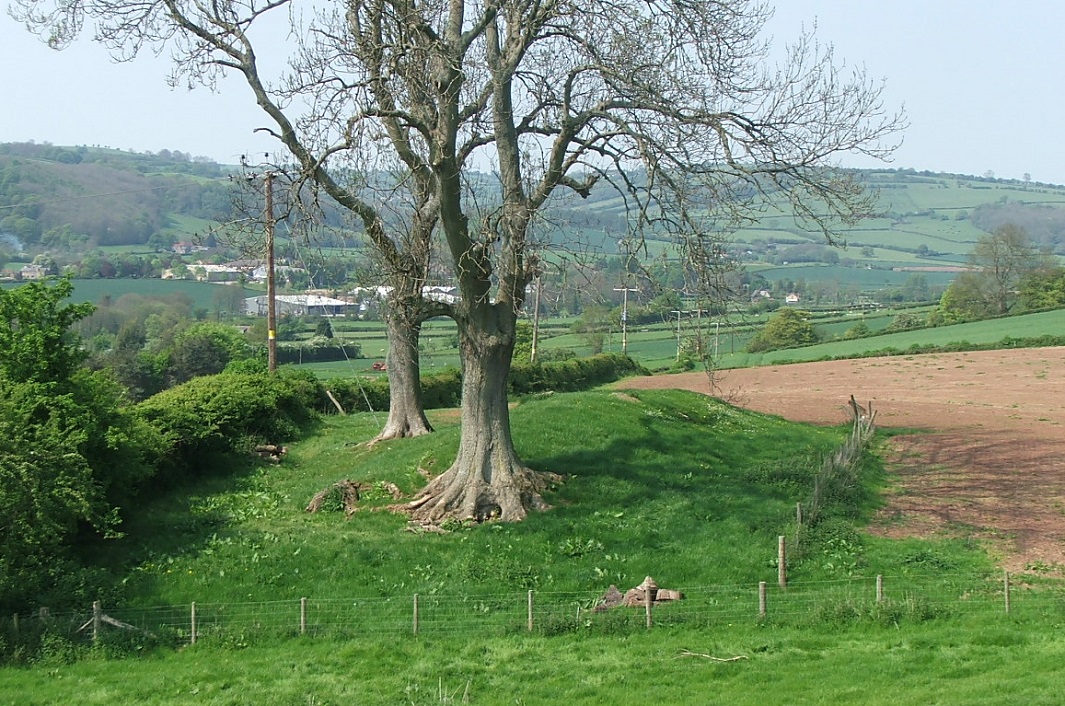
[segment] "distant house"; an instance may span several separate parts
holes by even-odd
[[[319,295],[299,294],[301,295],[277,295],[275,299],[276,313],[280,315],[337,317],[346,316],[358,306],[350,302]],[[245,299],[243,309],[244,314],[255,316],[268,316],[268,300],[266,296],[258,296]]]
[[[194,274],[198,281],[215,282],[224,282],[237,281],[243,273],[238,269],[225,265],[219,265],[204,263],[197,263],[188,267],[189,271]]]
[[[209,249],[205,246],[188,241],[182,241],[174,244],[171,249],[175,254],[188,255],[197,252],[203,252]]]
[[[772,300],[772,295],[770,291],[765,289],[760,289],[753,292],[751,296],[752,301],[763,300]]]
[[[796,293],[788,293],[785,298],[785,304],[796,304],[800,303],[800,296]]]
[[[40,265],[30,264],[22,267],[19,271],[19,276],[24,280],[39,280],[45,278],[48,274],[48,269]]]

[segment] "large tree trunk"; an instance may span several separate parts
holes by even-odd
[[[507,381],[514,345],[513,324],[508,332],[460,324],[463,363],[461,439],[456,460],[446,472],[432,480],[408,506],[413,520],[433,524],[449,519],[483,521],[488,520],[519,521],[525,518],[529,510],[540,510],[548,508],[540,493],[559,476],[534,472],[522,464],[515,451],[511,433],[507,394]]]
[[[386,312],[387,331],[389,346],[386,362],[390,396],[388,421],[373,442],[391,439],[418,436],[430,433],[433,429],[425,415],[421,393],[419,343],[421,325],[417,320],[417,313],[400,302],[390,302]]]

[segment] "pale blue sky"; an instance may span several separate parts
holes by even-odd
[[[777,3],[777,14],[768,27],[777,43],[796,37],[801,26],[817,22],[819,39],[835,46],[838,60],[865,66],[870,76],[887,80],[886,96],[891,105],[905,105],[910,126],[891,166],[978,175],[993,171],[997,177],[1020,178],[1027,172],[1035,180],[1065,185],[1065,148],[1060,139],[1065,113],[1065,54],[1062,50],[1065,6],[1060,0],[805,0]],[[167,62],[149,55],[131,64],[113,64],[102,47],[83,42],[63,52],[51,51],[4,14],[0,19],[0,141],[45,141],[60,145],[100,145],[140,151],[168,148],[233,164],[243,154],[275,149],[273,143],[252,133],[263,123],[246,87],[234,80],[224,84],[220,95],[205,90],[170,89],[166,86]],[[843,160],[853,166],[874,166],[869,162]]]

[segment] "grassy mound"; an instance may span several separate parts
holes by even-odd
[[[438,412],[432,420],[440,432],[423,438],[378,444],[371,449],[359,444],[375,434],[372,416],[329,417],[316,436],[292,445],[281,467],[264,467],[168,495],[140,514],[127,543],[146,549],[126,581],[128,602],[145,605],[371,596],[436,592],[569,591],[605,589],[609,584],[636,585],[648,574],[675,586],[757,582],[772,577],[777,537],[789,527],[796,503],[808,496],[819,457],[842,442],[845,430],[812,428],[737,409],[701,395],[675,391],[649,391],[626,395],[600,391],[528,398],[513,410],[514,436],[520,455],[533,469],[563,474],[567,480],[547,498],[555,508],[517,525],[488,525],[427,537],[404,531],[405,519],[384,509],[395,500],[383,488],[390,482],[409,495],[425,482],[422,474],[439,472],[449,466],[459,439],[453,411]],[[346,521],[342,512],[307,514],[304,508],[317,491],[345,479],[362,484],[362,511]],[[145,535],[162,539],[144,546]]]

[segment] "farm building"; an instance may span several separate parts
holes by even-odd
[[[325,316],[330,317],[345,316],[357,306],[349,302],[324,296],[303,294],[304,295],[279,295],[275,297],[277,315],[314,316]],[[266,316],[268,305],[267,296],[258,296],[245,299],[243,310],[245,314],[257,316]]]

